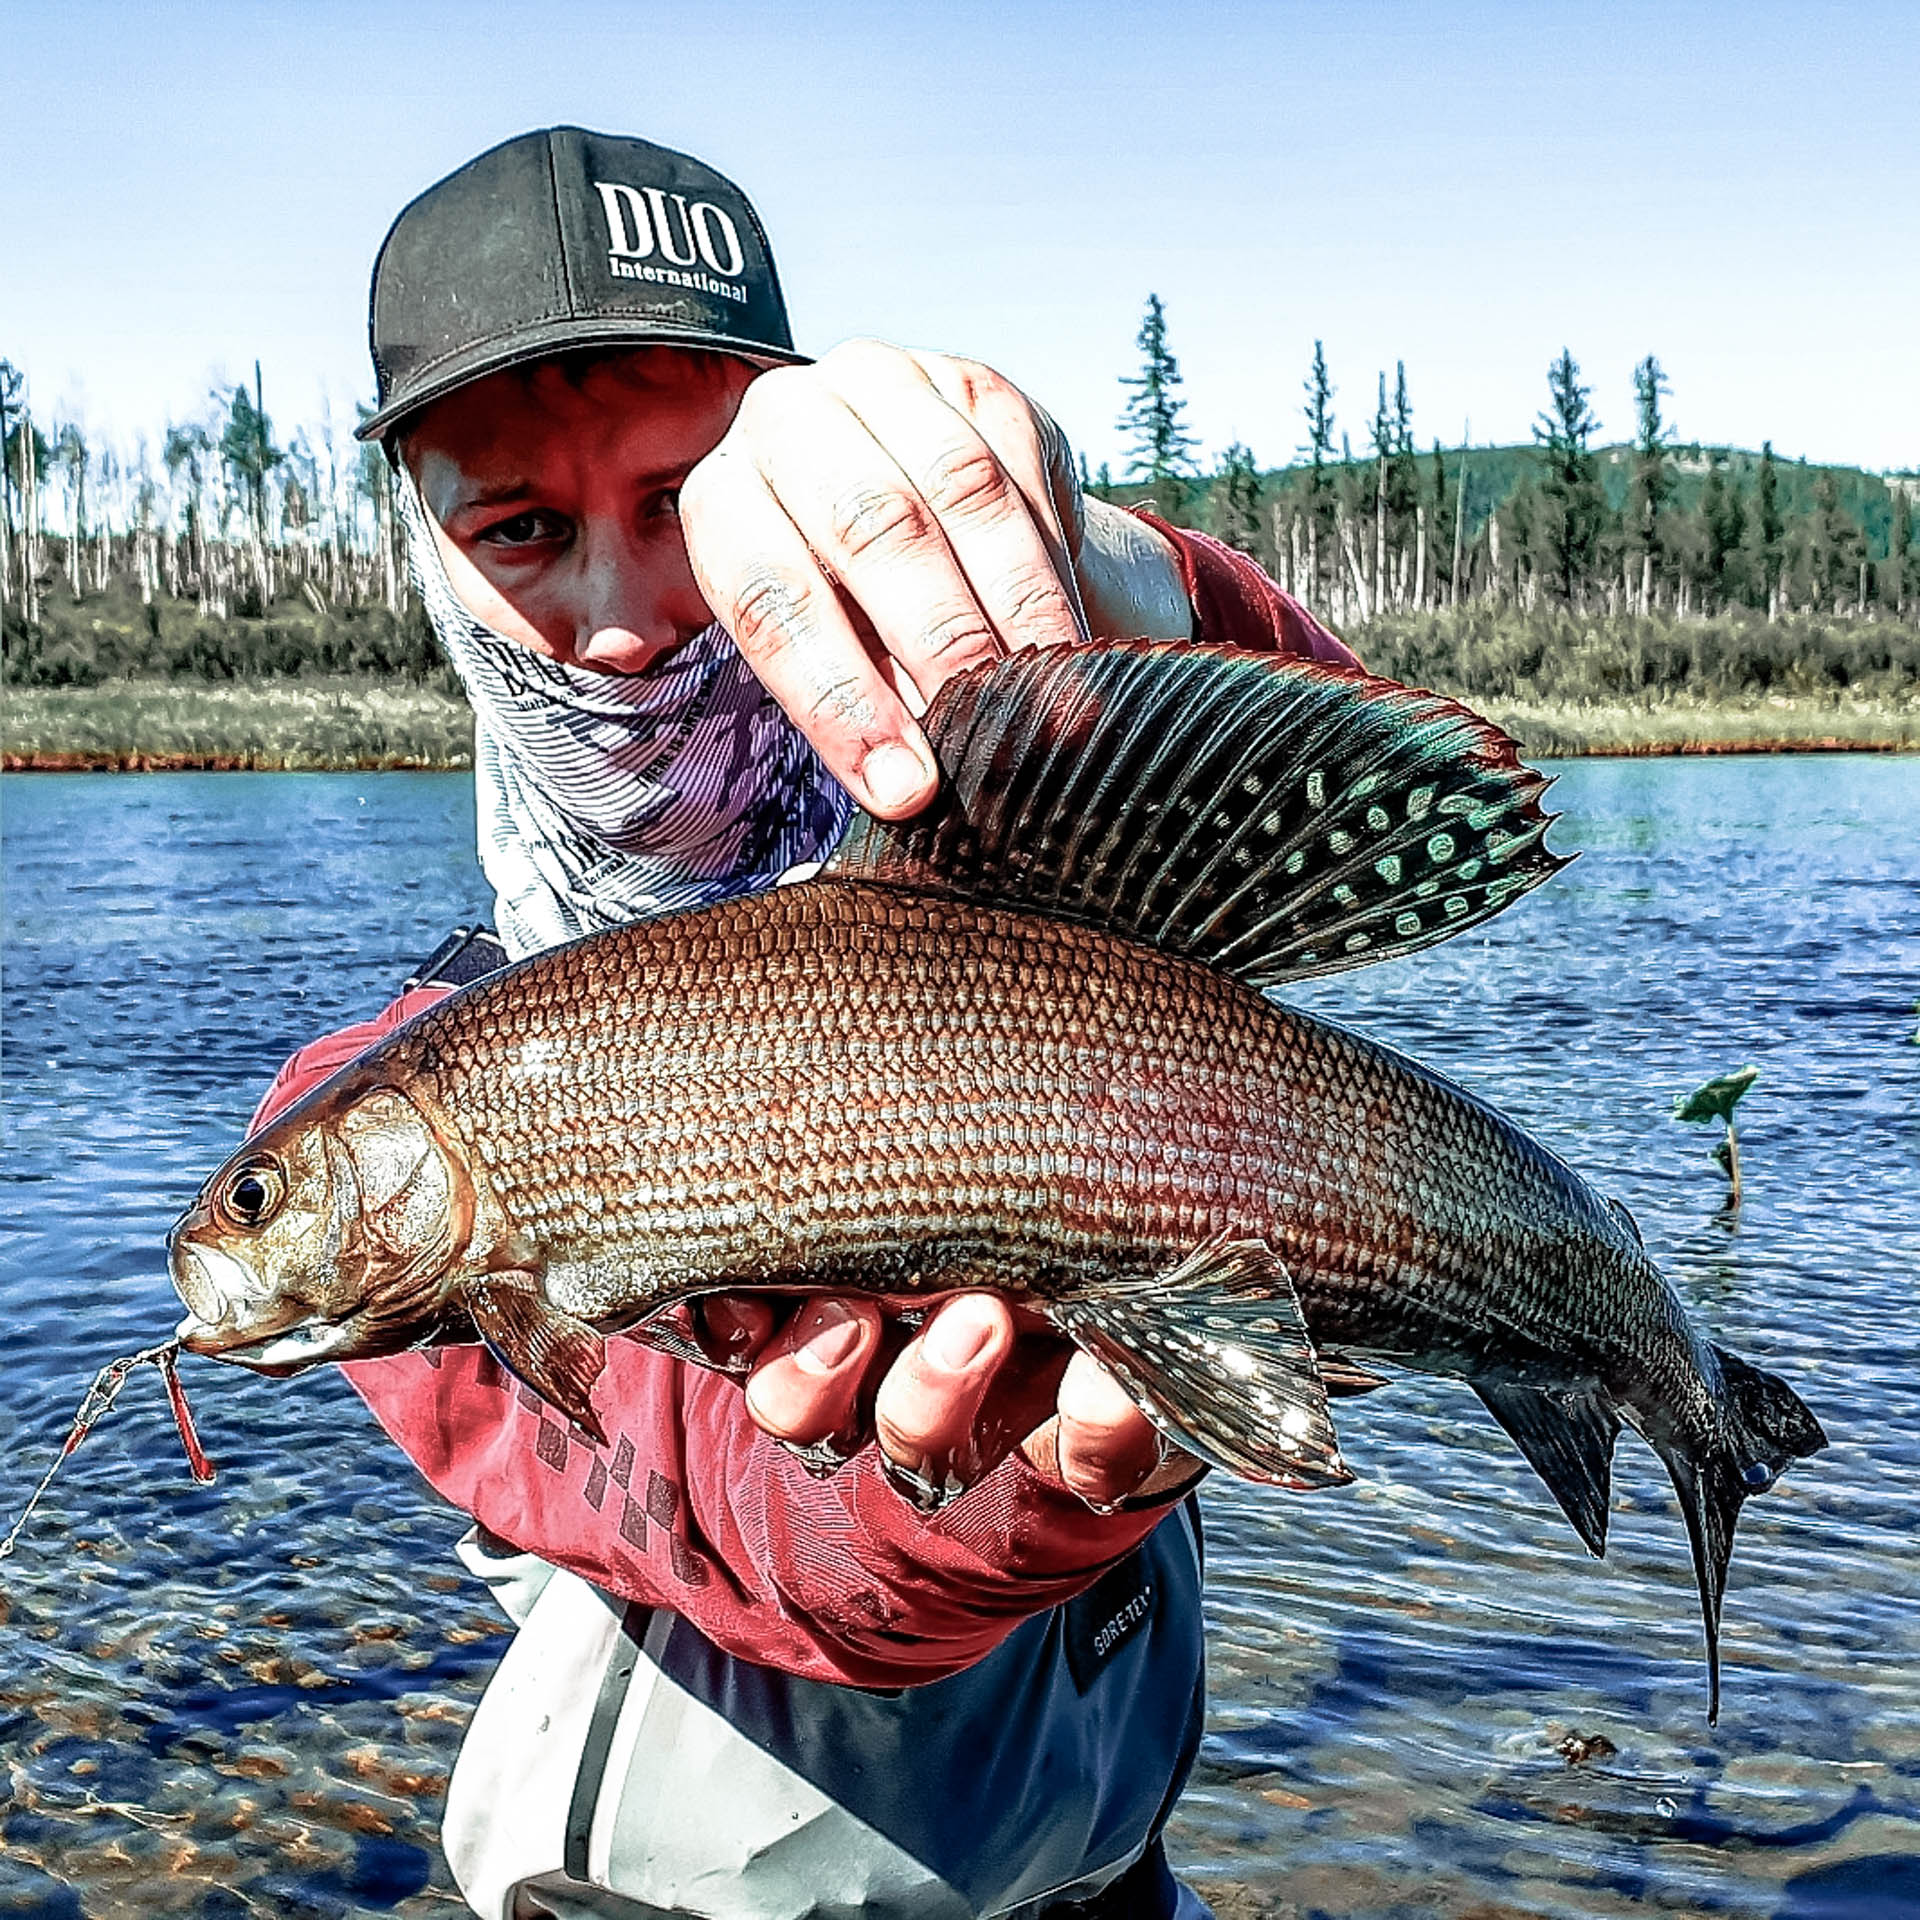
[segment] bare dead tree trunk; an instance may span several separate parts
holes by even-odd
[[[1428,543],[1427,511],[1423,502],[1416,508],[1416,551],[1413,603],[1417,611],[1425,612],[1427,597]]]
[[[1383,602],[1386,583],[1386,514],[1385,510],[1387,462],[1383,451],[1377,462],[1374,522],[1373,571],[1372,575],[1373,597],[1372,604],[1377,609]]]
[[[1461,578],[1463,562],[1464,510],[1467,483],[1463,449],[1462,465],[1457,487],[1453,533],[1451,570],[1449,584],[1449,606],[1457,608],[1461,595]]]
[[[1370,594],[1364,568],[1353,537],[1353,522],[1342,509],[1339,521],[1339,535],[1343,553],[1350,571],[1354,593],[1358,603],[1360,621],[1364,624],[1373,618],[1374,603]]]
[[[22,504],[23,611],[29,625],[37,625],[40,617],[39,576],[41,565],[37,479],[33,454],[34,431],[30,412],[23,407],[20,418],[20,489]]]
[[[1504,587],[1501,553],[1501,522],[1499,512],[1495,511],[1490,517],[1488,524],[1490,552],[1490,563],[1488,585],[1489,598],[1497,604]]]
[[[374,492],[376,531],[381,569],[383,598],[388,612],[396,616],[400,613],[399,574],[396,552],[396,531],[392,506],[390,475],[383,463],[378,469],[379,477]]]

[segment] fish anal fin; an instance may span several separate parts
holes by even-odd
[[[480,1275],[464,1283],[461,1300],[485,1346],[504,1368],[563,1414],[599,1446],[607,1444],[607,1434],[592,1405],[591,1394],[606,1364],[605,1339],[594,1327],[552,1306],[545,1298],[533,1273],[511,1270]]]
[[[824,875],[1074,919],[1214,967],[1262,989],[1420,949],[1484,922],[1566,863],[1545,846],[1544,778],[1521,763],[1513,740],[1457,702],[1347,668],[1238,650],[1181,643],[1112,642],[1020,653],[947,680],[922,722],[944,774],[936,805],[904,824],[856,816]]]
[[[1206,1241],[1165,1274],[1147,1281],[1085,1290],[1051,1303],[1048,1316],[1116,1376],[1163,1432],[1195,1455],[1239,1477],[1302,1490],[1346,1484],[1354,1477],[1342,1461],[1313,1346],[1285,1266],[1263,1241],[1221,1239]]]
[[[1343,1353],[1322,1348],[1317,1351],[1317,1359],[1322,1381],[1329,1398],[1359,1397],[1392,1385],[1391,1377],[1373,1371]]]
[[[1540,1476],[1592,1555],[1604,1557],[1608,1522],[1612,1452],[1621,1424],[1609,1397],[1600,1391],[1579,1394],[1474,1380],[1474,1390]]]

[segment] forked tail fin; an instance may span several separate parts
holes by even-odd
[[[1703,1458],[1692,1457],[1678,1441],[1654,1442],[1672,1478],[1686,1524],[1699,1588],[1710,1674],[1710,1723],[1717,1721],[1720,1694],[1718,1646],[1720,1617],[1734,1532],[1744,1501],[1768,1490],[1786,1466],[1823,1448],[1828,1440],[1812,1412],[1786,1382],[1715,1345],[1723,1377],[1726,1405],[1733,1434],[1732,1446]]]

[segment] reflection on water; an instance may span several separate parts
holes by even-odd
[[[1420,958],[1293,995],[1409,1049],[1501,1103],[1632,1208],[1653,1251],[1719,1338],[1792,1376],[1834,1443],[1745,1512],[1726,1609],[1724,1720],[1709,1730],[1696,1609],[1678,1512],[1652,1455],[1622,1439],[1609,1560],[1589,1561],[1541,1487],[1463,1387],[1413,1380],[1337,1411],[1359,1485],[1305,1498],[1216,1484],[1209,1494],[1213,1725],[1173,1848],[1223,1915],[1522,1917],[1705,1913],[1806,1920],[1920,1915],[1920,1420],[1914,1280],[1920,1269],[1920,1048],[1908,1043],[1920,981],[1920,761],[1861,758],[1575,764],[1563,773],[1556,843],[1586,857],[1496,926]],[[0,1583],[0,1913],[443,1914],[459,1910],[435,1838],[439,1801],[466,1716],[503,1644],[498,1621],[449,1556],[461,1521],[431,1498],[331,1375],[278,1385],[196,1367],[188,1380],[219,1483],[192,1484],[156,1380],[141,1374],[65,1473]],[[292,1044],[378,1007],[413,960],[480,904],[465,779],[395,776],[39,776],[5,782],[5,1131],[0,1508],[11,1518],[101,1360],[156,1339],[176,1313],[158,1258],[163,1230]],[[1751,1058],[1764,1072],[1741,1112],[1749,1198],[1736,1222],[1721,1217],[1710,1133],[1672,1123],[1668,1096]],[[1576,1766],[1560,1750],[1571,1734],[1610,1741]]]

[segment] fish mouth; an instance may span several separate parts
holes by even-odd
[[[170,1273],[177,1292],[193,1317],[210,1327],[231,1318],[237,1310],[260,1305],[270,1296],[251,1267],[215,1246],[186,1241],[175,1241]]]
[[[351,1321],[310,1321],[252,1337],[208,1323],[190,1311],[176,1329],[176,1336],[184,1350],[241,1366],[270,1377],[286,1377],[331,1359],[352,1357],[341,1349],[350,1347],[355,1336]]]
[[[189,1311],[175,1332],[185,1350],[230,1362],[273,1377],[284,1377],[328,1359],[353,1337],[347,1324],[314,1317],[288,1324],[260,1324],[269,1318],[274,1296],[247,1263],[213,1245],[178,1240],[173,1248],[172,1275],[176,1291]]]

